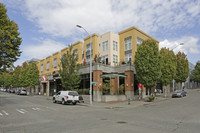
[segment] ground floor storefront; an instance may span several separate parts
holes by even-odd
[[[94,83],[92,86],[92,100],[97,102],[116,101],[133,100],[139,96],[137,95],[141,95],[141,98],[145,98],[146,96],[150,95],[149,90],[143,87],[140,93],[139,92],[137,85],[138,85],[138,81],[136,79],[136,72],[134,66],[135,65],[131,65],[127,64],[119,66],[115,66],[115,67],[103,64],[98,64],[98,63],[92,65],[92,82]],[[40,79],[40,83],[35,92],[39,94],[40,95],[52,96],[59,91],[64,89],[61,84],[61,78],[59,74],[55,73],[51,75],[43,75]],[[85,65],[87,66],[82,66],[79,71],[80,71],[81,75],[81,82],[79,88],[75,89],[79,91],[84,90],[88,91],[88,95],[89,94],[90,86],[90,71],[89,65]],[[105,90],[105,84],[109,84],[108,83],[111,85],[110,88]]]

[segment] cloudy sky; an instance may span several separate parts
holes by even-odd
[[[102,34],[111,31],[117,33],[130,27],[135,26],[160,41],[160,47],[167,47],[171,49],[175,48],[174,50],[175,54],[179,51],[186,52],[188,60],[194,64],[200,59],[200,0],[1,0],[6,7],[9,18],[17,23],[19,27],[19,31],[23,40],[21,47],[23,52],[19,60],[14,65],[20,65],[24,61],[33,58],[37,58],[42,59],[58,51],[72,43],[83,40],[82,39],[87,36],[82,30],[76,27],[77,24],[81,25],[91,34],[95,33]],[[181,43],[185,44],[174,48]]]

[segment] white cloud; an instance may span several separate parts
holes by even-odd
[[[54,36],[67,37],[80,33],[81,31],[76,28],[76,24],[79,24],[83,26],[91,33],[103,33],[111,30],[117,32],[131,26],[136,26],[146,32],[156,32],[161,29],[165,31],[177,29],[190,27],[194,26],[194,21],[196,20],[200,21],[200,1],[180,0],[167,1],[159,0],[119,0],[58,0],[24,0],[22,3],[23,9],[22,7],[23,12],[26,12],[26,16],[37,25],[40,29],[40,31]]]
[[[23,56],[29,57],[31,60],[31,58],[35,58],[42,59],[47,57],[51,55],[56,52],[61,51],[61,49],[62,49],[68,46],[66,46],[62,43],[54,41],[54,40],[47,39],[42,41],[39,44],[33,45],[30,44],[30,45],[23,46],[22,48],[23,54],[22,52]]]
[[[198,45],[198,43],[199,39],[194,37],[181,37],[183,38],[176,39],[176,41],[171,40],[173,41],[171,41],[166,39],[166,40],[160,42],[159,45],[160,49],[164,47],[171,49],[169,50],[173,49],[176,54],[179,51],[183,52],[187,54],[200,54],[200,45]],[[183,45],[179,45],[180,43],[184,43]]]

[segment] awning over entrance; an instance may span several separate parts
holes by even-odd
[[[121,77],[127,77],[127,75],[120,74],[112,73],[110,74],[104,74],[100,75],[100,77],[105,78],[106,77],[110,78]]]

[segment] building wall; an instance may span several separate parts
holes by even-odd
[[[58,71],[60,67],[60,63],[61,53],[59,52],[57,52],[53,54],[52,59],[52,72],[55,72],[53,71],[57,72]],[[54,67],[54,59],[57,58],[57,65],[55,69]]]
[[[82,62],[82,48],[83,42],[79,41],[73,44],[72,45],[72,53],[76,48],[78,51],[78,62],[76,63],[81,64]]]
[[[48,56],[45,61],[46,67],[44,68],[46,71],[47,72],[43,74],[47,75],[51,75],[52,73],[53,68],[52,67],[53,63],[52,56]],[[49,62],[49,70],[47,70],[47,62]]]
[[[40,64],[39,69],[40,67],[39,75],[41,76],[45,74],[46,72],[46,68],[45,70],[46,66],[46,61],[45,60],[47,59],[44,59],[40,61]],[[41,72],[41,66],[43,63],[43,72]]]
[[[132,60],[134,63],[135,59],[135,53],[137,49],[137,37],[141,38],[143,41],[148,39],[152,39],[156,41],[157,44],[159,44],[159,41],[158,41],[144,32],[135,27],[130,27],[132,28],[129,28],[120,32],[119,31],[120,45],[120,62],[125,61],[125,39],[129,37],[133,38],[132,39],[131,42],[132,40]]]
[[[92,46],[93,52],[92,59],[94,59],[95,55],[98,55],[98,46],[97,48],[98,44],[98,36],[100,35],[96,34],[91,35],[92,37]],[[84,40],[84,59],[86,59],[86,54],[87,50],[86,52],[86,47],[89,43],[90,45],[90,37],[86,37]]]
[[[118,63],[119,61],[119,39],[119,35],[112,32],[108,32],[104,34],[99,36],[98,39],[98,54],[103,57],[103,56],[108,55],[108,61],[111,66],[112,66],[116,65],[113,63],[113,54],[114,54],[118,56]],[[106,42],[104,41],[108,41],[108,49],[107,51],[103,51],[103,42]],[[118,51],[115,51],[113,49],[113,41],[117,42],[118,46],[117,50],[118,50]]]

